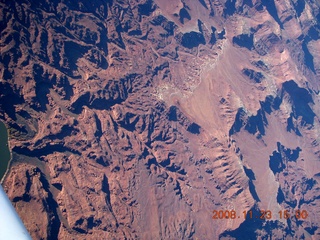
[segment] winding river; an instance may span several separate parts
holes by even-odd
[[[10,152],[8,146],[8,135],[6,127],[4,123],[0,121],[0,180],[2,179],[7,169],[9,161],[10,161]]]

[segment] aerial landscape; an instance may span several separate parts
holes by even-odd
[[[0,0],[0,174],[1,184],[32,239],[300,239],[320,239],[320,2],[315,0],[64,0]]]

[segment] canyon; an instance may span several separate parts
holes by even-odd
[[[269,239],[319,239],[320,233],[320,144],[320,83],[320,3],[310,0],[119,0],[72,1],[26,0],[17,2],[0,0],[1,31],[0,46],[0,118],[9,130],[9,144],[12,159],[8,171],[2,180],[2,185],[33,239]],[[213,217],[215,211],[236,212],[235,218]],[[291,214],[287,219],[281,214],[286,210]],[[273,216],[260,216],[266,210]]]

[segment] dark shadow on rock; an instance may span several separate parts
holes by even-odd
[[[300,115],[302,118],[302,123],[303,125],[308,124],[314,125],[314,118],[316,115],[313,111],[309,105],[314,103],[311,95],[308,90],[304,88],[300,88],[293,80],[291,80],[284,83],[283,84],[283,91],[285,91],[289,94],[292,101],[292,108],[293,116],[296,120]]]
[[[233,37],[232,41],[233,43],[234,44],[239,46],[240,47],[244,47],[250,50],[252,50],[254,48],[253,39],[253,34],[240,34],[240,35]]]
[[[243,5],[246,5],[250,7],[251,8],[254,6],[252,0],[243,0]]]
[[[199,1],[203,7],[204,6],[207,10],[208,8],[208,7],[204,1],[205,0],[199,0]]]
[[[313,236],[315,235],[315,231],[319,229],[318,228],[317,226],[313,226],[309,227],[306,227],[304,228],[306,232],[307,231],[311,236]]]
[[[211,37],[209,43],[211,44],[215,44],[217,42],[216,33],[216,28],[212,26],[211,29],[212,30]]]
[[[273,33],[263,37],[256,42],[255,42],[254,46],[255,50],[259,55],[264,56],[269,53],[272,49],[281,44],[281,38],[275,34]]]
[[[46,106],[49,102],[48,101],[47,93],[48,95],[50,92],[51,85],[47,83],[41,82],[43,83],[38,83],[36,84],[36,88],[35,90],[37,98],[37,102],[40,104],[38,108],[38,105],[31,105],[34,109],[43,111],[43,112],[47,110]]]
[[[49,94],[53,84],[55,78],[54,77],[50,78],[49,74],[46,72],[44,72],[44,70],[42,66],[38,64],[34,64],[33,69],[33,73],[35,84],[36,101],[30,105],[34,108],[34,109],[42,111],[46,111],[46,105],[49,103],[48,100],[47,94]]]
[[[25,147],[23,147],[17,146],[13,147],[12,151],[22,155],[25,155],[31,157],[39,157],[51,154],[55,152],[70,152],[77,155],[82,155],[76,150],[74,150],[65,146],[61,144],[52,145],[48,144],[45,144],[47,145],[43,147],[38,149],[31,150]]]
[[[255,200],[255,201],[260,202],[260,200],[257,193],[255,189],[255,185],[253,184],[253,180],[256,180],[254,172],[250,169],[245,167],[244,165],[244,169],[245,173],[249,179],[249,190],[252,196]]]
[[[220,39],[225,39],[225,35],[226,31],[223,27],[223,30],[217,34],[217,38]]]
[[[203,27],[204,25],[202,21],[198,19],[197,23],[198,21],[198,27],[199,31],[203,34]]]
[[[270,157],[269,160],[269,166],[272,171],[274,174],[282,172],[286,167],[286,166],[282,157],[281,153],[277,151],[274,151]],[[277,143],[278,147],[278,151],[280,146],[279,147],[279,143],[280,144],[279,142]]]
[[[102,124],[99,118],[95,113],[94,116],[96,124],[97,129],[94,135],[96,136],[94,137],[100,138],[102,135],[103,134],[102,129]]]
[[[177,118],[177,107],[175,106],[171,106],[169,109],[168,115],[168,119],[171,121],[175,121],[179,120]]]
[[[267,96],[265,100],[266,101],[260,102],[260,104],[261,108],[258,110],[256,115],[248,116],[244,109],[243,108],[239,108],[235,118],[235,120],[232,126],[229,131],[229,136],[230,136],[238,132],[243,128],[252,134],[257,134],[257,137],[261,137],[261,136],[265,135],[265,128],[268,124],[268,119],[267,121],[266,113],[270,115],[273,110],[278,110],[281,103],[281,99],[277,97],[275,98],[272,96]]]
[[[67,66],[62,66],[70,75],[74,74],[72,72],[77,70],[78,68],[77,63],[78,59],[84,55],[88,50],[88,47],[83,46],[78,44],[78,43],[71,41],[66,41],[64,46],[65,56],[64,56],[67,60]]]
[[[265,135],[265,125],[268,125],[268,123],[265,113],[262,109],[259,109],[257,113],[257,115],[249,117],[246,125],[245,126],[245,131],[246,129],[249,133],[254,134],[258,132],[262,135]]]
[[[106,195],[106,200],[107,204],[111,206],[111,201],[110,197],[111,195],[110,188],[109,184],[108,179],[105,174],[104,176],[103,174],[103,179],[101,185],[101,187],[102,193],[103,191]]]
[[[189,125],[187,129],[187,131],[189,131],[191,133],[196,134],[200,134],[200,130],[201,128],[198,124],[194,123],[193,123]]]
[[[276,220],[270,220],[266,221],[265,219],[260,219],[261,214],[261,210],[254,206],[251,210],[252,216],[248,213],[246,216],[246,220],[242,223],[240,225],[237,229],[233,230],[227,230],[221,234],[220,233],[219,239],[223,238],[227,239],[248,240],[265,239],[269,239],[273,235],[273,231],[277,230],[283,233],[281,239],[286,239],[292,237],[292,231],[282,223]],[[243,212],[238,214],[241,214],[242,219],[243,217]]]
[[[286,164],[289,162],[296,162],[299,157],[300,152],[302,151],[301,148],[297,147],[298,148],[294,149],[287,148],[284,146],[279,142],[277,142],[277,150],[272,153],[269,160],[269,166],[272,171],[274,174],[282,172],[286,167]]]
[[[169,68],[169,61],[168,63],[167,61],[163,63],[158,66],[157,66],[154,68],[152,76],[157,76],[159,73],[160,72],[166,68]]]
[[[153,25],[158,26],[162,26],[167,32],[171,37],[174,33],[174,30],[176,26],[174,22],[170,21],[169,21],[162,15],[158,15],[151,21],[149,22]]]
[[[300,17],[305,8],[305,0],[297,0],[295,3],[293,0],[292,4],[293,3],[295,11],[296,11],[298,17]]]
[[[99,90],[95,93],[91,93],[87,92],[82,95],[71,104],[71,111],[77,114],[81,113],[83,106],[87,106],[90,108],[102,110],[109,109],[116,104],[119,104],[125,101],[131,91],[131,82],[138,76],[135,74],[130,74],[124,78],[117,80],[109,80],[106,85],[104,89]]]
[[[278,15],[276,6],[274,0],[263,0],[261,1],[262,3],[266,8],[269,13],[278,24],[279,24],[280,28],[284,29],[283,28],[283,25],[280,20]]]
[[[257,206],[254,206],[253,208],[248,211],[245,217],[245,221],[242,223],[240,225],[237,229],[233,230],[227,230],[221,234],[220,233],[219,239],[225,238],[226,239],[249,240],[254,240],[259,239],[260,235],[259,236],[258,230],[262,230],[263,229],[266,233],[267,236],[272,234],[272,230],[277,229],[282,229],[281,224],[277,221],[265,221],[265,219],[260,219],[261,213]],[[242,212],[237,212],[237,215],[241,217],[243,220],[244,216],[244,213]]]
[[[293,120],[293,113],[291,113],[289,118],[287,120],[287,128],[286,128],[288,132],[291,132],[292,129],[296,135],[301,136],[302,136],[301,132],[299,130],[298,125],[297,127]]]
[[[140,4],[138,5],[138,9],[139,15],[150,16],[152,13],[156,8],[153,4],[153,1],[151,0],[147,0],[144,4]]]
[[[252,62],[253,65],[259,68],[264,71],[265,71],[269,70],[268,66],[261,60],[256,61]]]
[[[57,190],[61,191],[63,186],[62,185],[61,183],[54,183],[52,184]]]
[[[24,101],[22,97],[17,93],[13,90],[8,82],[0,82],[0,112],[8,114],[9,117],[15,121],[16,121],[16,114],[14,105],[18,104],[22,104]]]
[[[182,8],[181,10],[180,8],[179,16],[179,20],[183,25],[185,21],[185,19],[190,20],[191,20],[191,16],[190,15],[186,9],[187,8]]]
[[[236,6],[235,8],[236,2],[236,0],[227,0],[225,4],[225,7],[223,11],[223,15],[224,17],[231,16],[236,12]]]
[[[190,49],[196,47],[197,47],[201,44],[206,44],[204,36],[201,33],[192,31],[193,32],[190,32],[183,34],[181,42],[182,46]]]
[[[244,68],[242,71],[242,73],[248,77],[249,77],[250,80],[252,80],[257,83],[261,83],[263,81],[265,77],[264,76],[261,72],[254,71],[253,69]]]
[[[230,136],[238,132],[240,132],[241,128],[245,125],[245,122],[247,118],[247,115],[244,109],[245,108],[239,108],[236,115],[235,120],[230,130],[229,131],[229,136]]]
[[[308,33],[306,37],[310,38],[309,40],[308,38],[308,43],[310,39],[314,40],[316,41],[320,39],[320,32],[319,25],[315,25],[317,26],[311,26],[308,31]]]
[[[309,69],[315,73],[314,61],[314,57],[313,56],[310,52],[307,46],[307,42],[305,40],[302,44],[302,49],[304,53],[304,60],[305,64]]]
[[[280,204],[284,202],[285,201],[285,197],[283,191],[282,191],[280,186],[279,185],[277,196],[277,202]]]

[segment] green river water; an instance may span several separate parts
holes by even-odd
[[[8,135],[6,127],[4,123],[0,121],[0,180],[1,180],[5,173],[7,169],[9,161],[10,161],[10,152],[8,146]]]

